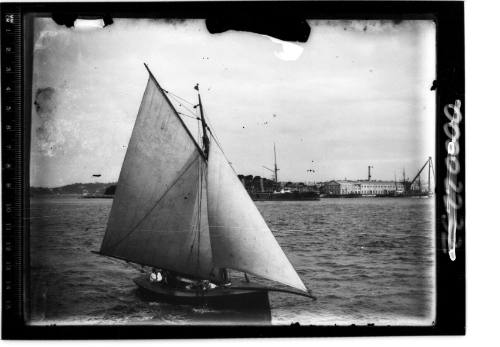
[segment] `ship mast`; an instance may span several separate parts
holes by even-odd
[[[274,147],[274,169],[269,168],[265,166],[263,166],[265,169],[270,171],[273,172],[274,176],[273,178],[275,183],[275,187],[276,191],[279,187],[278,186],[278,171],[276,155],[276,148],[275,143],[273,143]]]
[[[403,168],[403,191],[406,195],[407,191],[406,179],[405,172],[405,168]]]
[[[202,139],[203,143],[203,149],[205,156],[206,159],[208,159],[209,145],[209,139],[207,133],[207,129],[208,127],[205,120],[202,104],[201,98],[199,90],[199,84],[195,84],[197,85],[193,88],[198,91],[198,99],[199,103],[194,107],[199,106],[200,110],[200,115],[202,126],[203,135]]]
[[[273,143],[274,147],[274,168],[275,180],[276,186],[278,183],[278,172],[276,156],[276,148],[275,143]]]
[[[203,151],[206,159],[208,160],[209,150],[209,146],[210,142],[207,133],[207,129],[210,130],[207,125],[204,115],[202,103],[200,94],[199,90],[199,86],[198,82],[194,88],[198,93],[198,99],[199,103],[194,107],[199,106],[200,110],[200,117],[202,125],[203,136],[202,137],[203,147]],[[218,268],[219,275],[222,279],[222,283],[229,283],[229,274],[227,268]],[[245,272],[245,277],[248,283],[248,279]]]

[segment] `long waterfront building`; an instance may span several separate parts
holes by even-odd
[[[331,195],[379,195],[401,193],[405,190],[402,182],[372,180],[369,181],[365,180],[356,181],[345,180],[333,180],[324,183],[321,188],[321,193]]]

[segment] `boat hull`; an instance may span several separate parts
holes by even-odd
[[[237,283],[238,289],[233,289],[230,287],[217,287],[206,291],[198,290],[190,290],[170,287],[164,284],[155,282],[150,282],[146,277],[139,277],[134,280],[142,295],[149,299],[166,302],[174,304],[200,306],[208,306],[216,308],[225,308],[255,310],[270,310],[268,292],[265,288],[259,289],[251,288],[253,289],[244,289],[246,283]]]

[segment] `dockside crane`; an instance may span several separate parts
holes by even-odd
[[[408,191],[409,191],[414,183],[420,176],[420,175],[427,165],[428,169],[428,193],[432,192],[431,191],[431,179],[430,177],[432,169],[432,172],[435,179],[434,172],[434,170],[432,162],[432,157],[428,157],[427,161],[424,164],[413,179],[414,180],[409,181],[407,187],[404,188]]]

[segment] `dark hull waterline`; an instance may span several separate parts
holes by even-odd
[[[312,192],[288,192],[284,193],[251,193],[250,196],[254,201],[317,201],[321,199],[318,193]]]
[[[250,309],[269,310],[269,305],[268,292],[265,287],[259,288],[254,285],[248,289],[245,288],[245,283],[236,283],[237,287],[217,287],[213,289],[205,290],[192,290],[168,287],[164,284],[150,281],[144,277],[138,277],[133,280],[139,288],[142,294],[152,299],[175,304],[199,306],[208,306],[218,308],[231,308]]]

